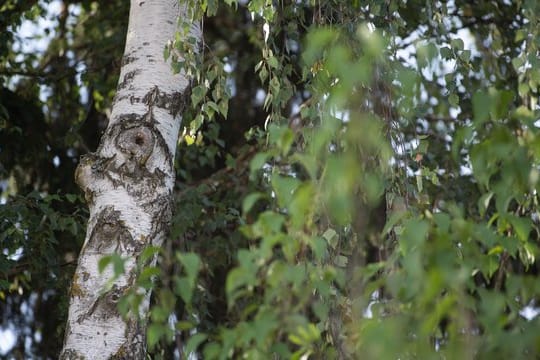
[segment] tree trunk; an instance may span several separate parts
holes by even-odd
[[[119,298],[135,284],[137,261],[143,249],[149,245],[159,246],[163,242],[171,216],[172,189],[174,182],[174,158],[182,111],[187,100],[189,81],[184,73],[174,74],[170,64],[163,60],[164,46],[176,36],[178,18],[186,19],[186,7],[177,0],[132,0],[126,43],[119,82],[110,120],[97,151],[82,158],[75,175],[77,182],[84,192],[89,206],[90,214],[85,242],[80,255],[70,294],[69,316],[61,359],[145,359],[145,336],[144,319],[148,308],[149,292],[139,309],[139,313],[126,320],[121,317],[116,306]],[[98,272],[98,263],[101,258],[115,253],[126,259],[124,266],[125,273],[111,284],[112,270]],[[190,35],[198,39],[201,35],[198,25],[194,25]]]

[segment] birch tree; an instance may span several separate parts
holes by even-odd
[[[70,293],[70,306],[62,359],[102,359],[117,358],[144,359],[145,341],[144,315],[148,308],[150,294],[146,293],[138,314],[132,314],[129,320],[124,319],[117,310],[117,302],[127,290],[134,286],[137,262],[143,249],[149,245],[158,246],[162,244],[171,216],[171,200],[174,181],[174,156],[189,80],[185,73],[174,74],[170,63],[163,59],[163,51],[167,43],[174,39],[177,32],[179,19],[187,18],[187,5],[174,0],[160,0],[146,1],[132,0],[126,42],[120,77],[108,127],[96,152],[82,157],[75,175],[76,181],[84,192],[90,212],[85,242],[80,254]],[[112,271],[108,268],[101,274],[98,265],[103,256],[117,254],[124,260],[124,273],[111,282]],[[193,24],[189,33],[182,33],[196,39],[201,36],[198,26]]]

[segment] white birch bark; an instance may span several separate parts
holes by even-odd
[[[163,51],[166,43],[174,39],[179,17],[186,18],[186,8],[177,0],[132,0],[126,43],[119,82],[109,124],[97,151],[82,158],[75,176],[89,204],[90,215],[85,242],[80,255],[70,294],[69,316],[61,359],[145,359],[145,340],[144,317],[148,308],[148,300],[141,306],[140,313],[143,320],[131,319],[124,321],[117,310],[117,303],[121,296],[134,285],[136,260],[147,245],[160,245],[164,238],[171,215],[172,190],[174,182],[174,157],[181,120],[181,112],[187,99],[189,80],[184,73],[174,74],[170,64],[163,60]],[[128,259],[125,265],[125,274],[106,288],[112,272],[98,273],[98,262],[104,256],[114,253]],[[201,35],[198,25],[193,25],[191,35],[199,39]]]

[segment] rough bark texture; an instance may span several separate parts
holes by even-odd
[[[173,161],[185,98],[189,82],[184,74],[173,74],[170,64],[163,61],[163,50],[166,42],[174,39],[179,16],[185,17],[185,8],[175,0],[132,1],[126,44],[118,88],[109,124],[97,151],[82,158],[76,172],[76,181],[85,193],[90,212],[86,238],[72,284],[69,316],[61,359],[143,359],[145,355],[145,325],[134,318],[126,321],[118,313],[116,305],[121,296],[134,285],[137,258],[145,246],[162,244],[171,214],[172,189],[174,182]],[[100,275],[97,264],[102,257],[114,253],[128,259],[125,264],[125,274],[105,289],[112,274],[109,270]],[[199,27],[193,26],[192,36],[200,37]],[[147,300],[140,312],[144,315],[149,305]]]

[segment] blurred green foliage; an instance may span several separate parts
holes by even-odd
[[[538,189],[540,156],[538,118],[538,86],[540,82],[537,52],[540,44],[537,1],[198,1],[191,14],[196,19],[204,16],[205,42],[198,53],[193,43],[174,43],[163,51],[175,67],[193,74],[192,107],[185,114],[177,158],[176,210],[169,239],[162,249],[148,248],[140,259],[139,287],[155,289],[148,318],[147,342],[152,359],[188,357],[190,353],[205,359],[533,359],[540,354]],[[75,195],[49,195],[70,192],[57,180],[64,165],[50,173],[39,194],[27,191],[16,168],[32,169],[36,151],[11,164],[1,156],[15,145],[0,145],[2,177],[18,184],[0,210],[8,220],[0,227],[4,258],[0,258],[4,303],[1,309],[9,309],[9,301],[28,301],[14,290],[25,289],[24,294],[33,294],[44,286],[27,282],[65,252],[54,242],[59,234],[79,239],[85,215]],[[80,38],[81,43],[121,45],[123,28],[111,18],[105,6],[83,1],[72,34],[97,34]],[[75,114],[85,105],[95,113],[94,124],[103,117],[112,99],[116,71],[90,72],[84,76],[92,101],[66,100]],[[50,108],[41,111],[44,133],[63,124],[52,138],[59,139],[75,126],[66,148],[80,149],[80,115],[55,119]],[[44,104],[37,98],[39,87],[21,81],[9,91],[20,97],[12,103],[23,104],[31,98],[38,113]],[[121,56],[121,46],[105,58],[98,47],[79,60],[113,65],[113,55]],[[126,315],[144,301],[136,291],[126,294],[119,308]],[[0,120],[11,126],[14,108],[0,97]],[[57,290],[59,276],[69,276],[69,271],[43,272],[47,286]],[[7,50],[0,54],[0,72],[16,54]],[[17,19],[0,7],[0,18],[16,26]],[[104,258],[103,267],[110,264],[121,271],[121,258]],[[29,261],[28,265],[12,256],[18,251]],[[181,62],[172,55],[177,51],[189,55]],[[13,276],[13,269],[24,268],[24,276]],[[34,186],[40,182],[30,177],[25,186]],[[127,16],[124,4],[113,9]],[[157,253],[159,265],[147,265]],[[53,358],[54,350],[36,355]],[[98,25],[108,37],[99,39]]]

